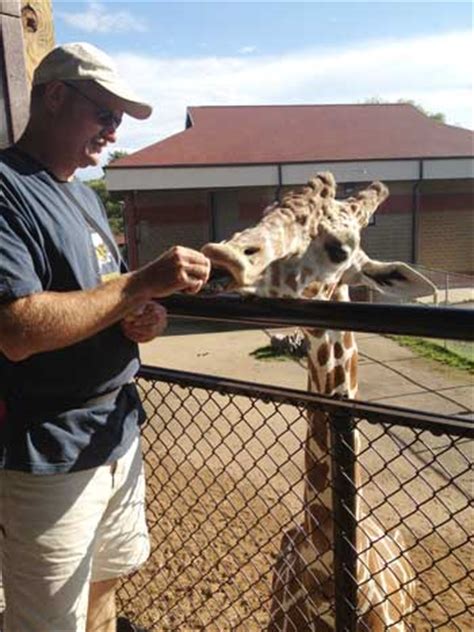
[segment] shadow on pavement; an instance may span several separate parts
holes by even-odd
[[[198,334],[227,332],[245,330],[261,330],[263,326],[259,325],[241,324],[237,322],[233,323],[200,319],[176,317],[169,317],[168,326],[163,336],[192,335]]]

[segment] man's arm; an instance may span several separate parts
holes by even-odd
[[[44,292],[17,299],[0,307],[0,351],[12,361],[21,361],[34,354],[66,347],[86,339],[121,320],[149,300],[165,296],[180,290],[194,293],[199,291],[208,278],[210,268],[209,260],[197,251],[181,247],[175,247],[165,252],[161,257],[135,272],[129,273],[90,290],[59,293],[55,292]]]

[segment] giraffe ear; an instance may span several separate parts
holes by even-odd
[[[402,262],[382,262],[370,259],[365,253],[361,252],[348,270],[343,275],[342,282],[351,285],[365,285],[382,293],[401,298],[408,297],[435,296],[436,303],[437,290],[435,285],[428,279],[408,265]]]

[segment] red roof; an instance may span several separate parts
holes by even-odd
[[[469,130],[440,123],[424,114],[411,104],[355,104],[349,105],[225,106],[188,107],[188,124],[186,130],[116,161],[110,167],[156,167],[292,163],[324,161],[396,159],[473,156],[474,133]]]

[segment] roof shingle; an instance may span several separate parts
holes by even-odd
[[[354,104],[348,105],[223,106],[188,107],[188,128],[182,132],[156,143],[114,162],[109,168],[192,166],[268,164],[309,162],[453,157],[473,157],[474,132],[441,123],[424,114],[411,104]]]

